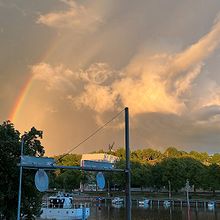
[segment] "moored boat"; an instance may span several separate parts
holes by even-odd
[[[120,204],[124,203],[124,199],[119,197],[114,197],[116,198],[112,199],[112,204]]]
[[[165,200],[163,203],[163,205],[165,208],[170,207],[171,203],[169,200]]]
[[[90,208],[85,204],[74,204],[73,201],[73,197],[71,196],[60,193],[59,195],[49,197],[46,204],[45,203],[41,210],[41,215],[40,217],[44,219],[55,219],[60,220],[58,219],[67,220],[74,220],[87,219],[90,215]]]
[[[141,206],[145,206],[149,205],[149,201],[151,200],[145,198],[145,199],[138,201],[138,205]]]
[[[208,204],[208,209],[212,210],[213,209],[214,209],[216,205],[215,201],[209,201]]]

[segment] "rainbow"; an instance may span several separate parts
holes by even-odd
[[[14,122],[16,119],[16,117],[20,111],[23,103],[26,98],[28,94],[31,89],[31,87],[33,83],[33,75],[31,75],[25,82],[20,91],[18,96],[17,97],[12,109],[10,113],[9,114],[8,119],[12,122]]]
[[[19,92],[17,97],[16,98],[12,108],[10,112],[9,111],[8,120],[9,120],[14,123],[15,121],[22,109],[22,106],[28,95],[31,90],[32,86],[34,83],[34,76],[35,75],[31,74],[30,75],[25,81]],[[56,48],[58,44],[58,40],[54,37],[51,41],[48,48],[46,52],[39,60],[41,60],[37,63],[44,62],[45,62],[54,51]],[[58,39],[61,41],[62,39],[63,38]]]

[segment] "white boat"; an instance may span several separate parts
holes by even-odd
[[[115,197],[112,201],[112,204],[120,204],[124,203],[124,199],[119,197]]]
[[[85,204],[73,204],[73,198],[74,197],[60,193],[58,195],[49,197],[47,202],[41,209],[41,213],[40,217],[44,219],[71,220],[78,220],[83,219],[83,220],[87,219],[90,215],[90,208]]]
[[[141,206],[145,206],[149,205],[149,201],[151,201],[149,199],[146,199],[138,201],[138,205]]]
[[[213,209],[215,208],[215,202],[213,201],[209,201],[208,204],[208,209],[212,210]]]
[[[112,204],[112,208],[113,207],[118,209],[123,207],[125,205],[123,203],[120,203],[116,204]]]
[[[168,207],[170,207],[171,203],[169,200],[165,200],[163,203],[163,206],[167,208]]]

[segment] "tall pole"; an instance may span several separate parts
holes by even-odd
[[[126,218],[127,220],[131,220],[131,186],[131,182],[130,165],[130,157],[129,140],[129,110],[127,106],[125,109],[125,139],[126,157],[126,174],[125,172],[126,178]]]
[[[189,181],[187,178],[186,185],[186,191],[187,201],[187,205],[189,209],[190,207],[189,195],[189,191],[190,185],[189,186]]]
[[[169,179],[168,182],[169,188],[168,186],[169,190],[169,199],[171,199],[171,183]]]
[[[17,220],[20,220],[20,216],[21,200],[21,196],[22,180],[22,173],[23,171],[21,162],[21,158],[23,155],[24,141],[24,137],[22,137],[21,144],[21,148],[20,163],[20,171],[19,180],[19,184],[18,199],[18,205],[17,216]]]

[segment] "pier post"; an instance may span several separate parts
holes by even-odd
[[[126,157],[126,173],[125,171],[126,179],[126,218],[127,220],[131,220],[131,188],[130,190],[131,185],[130,162],[130,156],[129,139],[129,110],[127,106],[125,109],[125,139]]]

